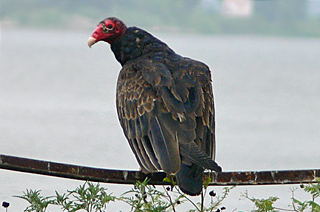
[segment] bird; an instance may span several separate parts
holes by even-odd
[[[122,21],[115,17],[108,17],[100,22],[88,40],[88,44],[90,48],[99,41],[103,41],[109,43],[116,60],[120,63],[122,67],[119,74],[116,87],[116,103],[118,118],[126,138],[134,154],[142,172],[147,173],[163,171],[169,176],[175,175],[178,185],[182,192],[192,196],[201,194],[203,187],[204,170],[206,169],[218,172],[222,171],[221,167],[215,162],[215,117],[214,100],[210,68],[202,62],[177,54],[168,45],[145,30],[134,26],[128,28]]]

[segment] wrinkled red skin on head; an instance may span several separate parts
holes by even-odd
[[[101,22],[100,23],[94,31],[92,35],[92,37],[96,39],[96,42],[103,40],[111,44],[112,43],[117,40],[120,39],[125,32],[127,28],[125,24],[121,21],[115,18],[109,18],[107,19],[106,19]],[[103,25],[107,27],[108,25],[112,25],[112,30],[106,32],[102,29]]]

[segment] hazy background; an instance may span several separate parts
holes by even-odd
[[[193,33],[218,34],[275,35],[298,36],[315,36],[319,35],[319,0],[235,0],[163,0],[159,1],[135,0],[128,1],[124,0],[110,1],[96,0],[92,1],[80,0],[63,1],[49,0],[33,0],[19,1],[1,0],[1,12],[2,26],[6,27],[58,29],[70,29],[74,30],[91,29],[93,24],[98,24],[97,20],[103,19],[107,16],[115,16],[120,18],[128,25],[137,25],[150,30],[164,32],[182,32]]]
[[[0,85],[0,153],[31,158],[96,167],[137,170],[138,166],[118,123],[115,107],[115,85],[120,68],[106,43],[99,43],[89,50],[87,40],[99,21],[110,16],[115,16],[123,20],[128,26],[135,25],[146,29],[165,42],[179,54],[200,60],[208,64],[212,72],[216,106],[217,140],[217,161],[225,171],[304,169],[319,169],[320,152],[320,84],[320,46],[319,39],[320,1],[290,0],[239,1],[206,0],[150,1],[144,0],[122,1],[51,1],[10,1],[2,0],[0,4],[1,30]],[[83,183],[78,181],[0,170],[0,201],[10,201],[9,211],[23,211],[28,202],[12,197],[20,194],[27,189],[41,189],[43,195],[53,195],[55,189],[62,193]],[[247,200],[239,200],[241,191],[249,190],[249,195],[259,198],[266,198],[272,195],[281,197],[275,205],[286,208],[290,203],[290,188],[298,186],[260,186],[236,187],[224,203],[229,211],[250,211],[254,206]],[[117,196],[131,187],[109,184],[102,184]],[[108,211],[129,210],[128,206],[110,203]],[[295,195],[302,198],[304,193],[299,190]],[[213,187],[219,195],[222,188]],[[178,211],[185,211],[189,206],[185,205]],[[54,207],[49,211],[60,211]]]

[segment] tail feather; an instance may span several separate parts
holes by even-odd
[[[221,172],[222,170],[220,166],[210,158],[207,154],[200,150],[195,142],[191,142],[190,144],[180,144],[180,151],[181,155],[187,159],[189,161],[198,165],[199,166],[204,167],[202,168],[213,170],[217,172]]]
[[[178,185],[182,192],[192,196],[198,195],[201,193],[203,184],[203,176],[204,170],[203,168],[196,165],[197,164],[187,165],[181,162],[181,166],[180,169],[176,174],[177,181]]]

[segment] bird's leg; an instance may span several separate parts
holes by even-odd
[[[165,182],[169,182],[170,184],[171,189],[170,190],[172,191],[174,187],[175,186],[177,185],[176,178],[174,174],[167,174],[167,176],[162,180]]]

